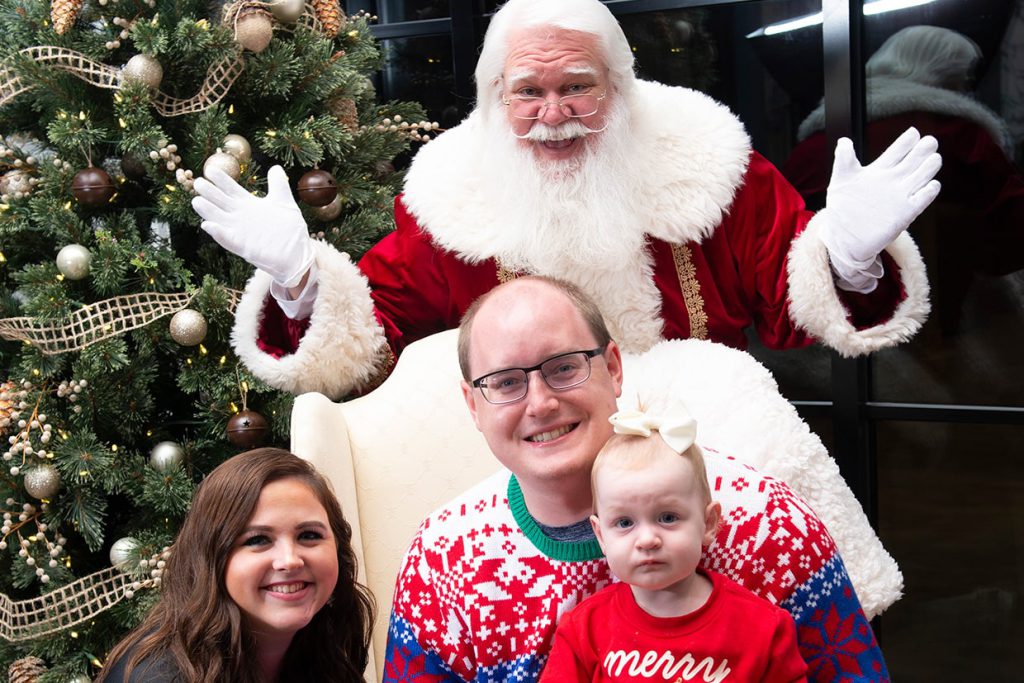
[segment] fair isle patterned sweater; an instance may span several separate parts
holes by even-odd
[[[422,524],[402,564],[396,586],[383,679],[385,683],[461,681],[502,682],[536,682],[545,663],[559,618],[581,601],[615,581],[596,541],[562,544],[545,536],[527,511],[517,480],[503,470],[430,515]],[[808,666],[808,681],[823,682],[888,681],[888,674],[880,651],[833,542],[817,516],[786,485],[732,459],[705,449],[712,496],[722,504],[722,524],[716,540],[706,553],[702,564],[789,611],[796,624],[800,651]]]

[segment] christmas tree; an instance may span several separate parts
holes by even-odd
[[[434,128],[418,105],[393,102],[379,105],[370,79],[382,60],[364,15],[346,17],[335,0],[242,1],[219,7],[192,0],[0,0],[0,284],[1,431],[7,440],[0,465],[0,501],[3,513],[0,555],[0,663],[14,681],[91,680],[111,648],[156,600],[164,561],[196,485],[209,470],[241,449],[265,443],[287,446],[291,397],[272,390],[247,373],[228,344],[233,308],[252,268],[220,248],[202,232],[191,204],[193,179],[214,164],[257,193],[271,164],[283,164],[298,189],[310,232],[357,257],[391,227],[391,202],[401,179],[391,162]]]

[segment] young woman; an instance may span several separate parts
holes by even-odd
[[[262,448],[237,455],[214,469],[200,485],[166,566],[161,599],[141,625],[113,649],[97,683],[180,682],[282,683],[292,681],[360,683],[367,660],[374,608],[371,595],[356,580],[357,563],[351,547],[351,530],[326,480],[310,464],[282,449]]]

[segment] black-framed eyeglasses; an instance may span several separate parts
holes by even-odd
[[[579,385],[587,381],[591,375],[591,359],[605,351],[606,345],[592,349],[570,352],[551,357],[534,366],[526,368],[509,368],[490,373],[472,381],[471,386],[479,388],[486,401],[492,404],[504,404],[519,401],[527,395],[530,373],[539,370],[546,384],[554,391],[565,390]]]

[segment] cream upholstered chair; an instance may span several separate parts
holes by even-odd
[[[372,393],[345,403],[334,403],[318,393],[298,396],[292,414],[292,451],[312,462],[331,480],[354,532],[354,544],[366,582],[379,602],[372,660],[366,680],[379,682],[392,594],[401,558],[426,514],[500,468],[469,416],[458,386],[460,378],[456,353],[457,332],[452,330],[415,342],[404,351],[392,375]],[[839,549],[865,612],[870,619],[899,598],[903,580],[895,561],[884,549],[824,447],[780,393],[770,373],[748,354],[706,341],[665,341],[643,355],[624,358],[625,383],[619,407],[638,407],[656,411],[669,400],[682,401],[698,421],[698,442],[734,457],[788,483],[824,521]]]

